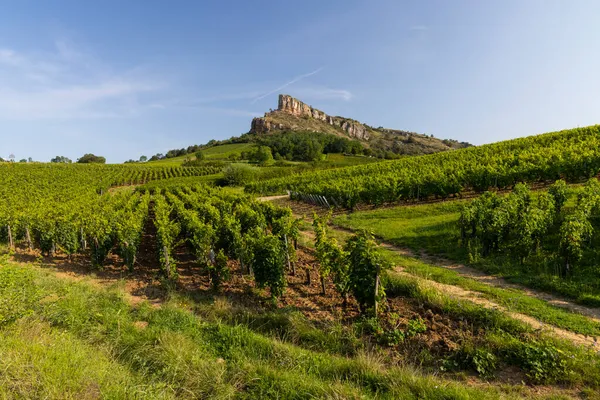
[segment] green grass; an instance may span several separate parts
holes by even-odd
[[[486,298],[513,311],[533,317],[545,323],[580,334],[600,337],[600,324],[584,316],[550,304],[546,301],[529,296],[516,289],[495,287],[461,275],[456,271],[437,266],[415,257],[402,255],[389,249],[381,248],[382,252],[393,265],[403,267],[405,271],[416,276],[445,284],[457,286],[470,291],[478,292]],[[330,230],[330,234],[342,243],[351,235],[347,231]],[[315,247],[312,242],[304,235],[299,243],[310,248]],[[310,230],[310,226],[304,225],[303,230]],[[368,228],[374,231],[377,225],[373,225]],[[436,205],[438,209],[445,208],[441,205]],[[394,278],[391,280],[393,293]],[[385,212],[390,210],[378,210],[378,212]],[[405,228],[402,232],[408,232]],[[409,212],[408,215],[415,216]],[[392,278],[395,274],[391,273]]]
[[[593,259],[580,269],[579,273],[568,279],[562,279],[554,273],[557,260],[551,256],[540,255],[531,257],[523,268],[508,254],[495,255],[469,264],[468,250],[461,246],[458,221],[462,207],[470,200],[455,200],[429,204],[408,205],[357,212],[336,217],[334,224],[351,229],[367,229],[386,242],[409,248],[417,253],[424,251],[430,255],[441,256],[454,262],[467,264],[484,271],[504,278],[508,281],[570,298],[579,303],[599,307],[600,303],[600,281],[597,277],[597,269]],[[574,206],[580,185],[572,185],[570,195],[566,207]]]
[[[383,160],[376,158],[364,156],[347,156],[343,154],[332,153],[326,155],[324,162],[336,165],[337,166],[348,166],[366,164],[376,162],[380,162]]]
[[[104,289],[87,283],[61,280],[38,268],[4,264],[0,269],[0,314],[3,318],[0,328],[0,364],[2,368],[0,393],[8,397],[37,398],[42,393],[48,398],[270,398],[290,399],[313,398],[430,398],[434,399],[501,398],[517,398],[512,387],[505,395],[498,387],[474,388],[421,374],[410,368],[386,367],[379,358],[363,353],[348,357],[312,350],[264,335],[241,323],[229,323],[197,316],[175,298],[158,310],[144,303],[135,308],[125,302],[120,288]]]
[[[231,154],[235,154],[240,155],[242,151],[249,151],[254,144],[252,143],[236,143],[232,144],[219,145],[202,150],[207,160],[227,160]],[[179,166],[187,159],[195,159],[195,154],[187,154],[187,155],[149,162],[148,165],[175,165]]]
[[[554,306],[543,300],[531,297],[518,290],[499,288],[464,277],[454,271],[435,266],[411,257],[402,256],[388,250],[384,250],[393,264],[403,266],[406,272],[441,283],[457,286],[472,291],[480,293],[486,298],[513,311],[534,317],[540,321],[581,334],[600,337],[600,324],[582,315],[571,312],[563,308]]]
[[[466,252],[458,246],[460,235],[458,224],[461,210],[468,200],[458,200],[429,204],[397,207],[358,212],[338,216],[333,220],[334,224],[353,229],[366,229],[371,231],[377,236],[390,243],[407,247],[416,251],[425,250],[432,254],[464,260]]]
[[[511,318],[503,313],[494,309],[487,309],[472,302],[455,299],[440,292],[428,284],[427,280],[458,286],[470,290],[480,292],[483,296],[505,307],[509,310],[529,315],[546,323],[586,335],[597,336],[600,332],[600,324],[580,315],[553,306],[542,300],[529,297],[516,290],[496,288],[459,275],[453,271],[430,265],[412,257],[402,256],[388,249],[381,249],[384,256],[394,265],[401,265],[412,277],[389,271],[385,280],[386,294],[391,298],[401,296],[417,300],[423,307],[433,309],[444,315],[448,315],[455,319],[467,321],[480,334],[475,338],[476,344],[467,341],[463,343],[456,356],[460,363],[473,362],[470,358],[473,354],[484,349],[505,362],[516,365],[525,370],[528,375],[535,373],[528,355],[532,353],[559,354],[563,352],[573,354],[571,361],[578,359],[571,367],[586,375],[589,382],[598,382],[600,370],[588,371],[587,366],[592,353],[565,340],[552,338],[550,334],[535,338],[529,325]],[[330,234],[342,242],[350,236],[349,232],[331,230]],[[559,381],[565,377],[564,373],[547,371],[544,379],[554,379]],[[299,243],[310,248],[314,245],[303,235]]]

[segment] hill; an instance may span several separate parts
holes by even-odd
[[[245,190],[264,194],[283,193],[287,190],[301,194],[326,196],[333,204],[351,208],[360,203],[375,204],[453,197],[470,191],[480,193],[492,188],[507,189],[519,182],[540,183],[563,179],[569,182],[578,182],[600,174],[600,126],[596,125],[510,140],[456,151],[413,157],[367,165],[342,168],[328,171],[315,171],[301,175],[248,184]]]
[[[357,140],[370,149],[378,156],[385,156],[385,152],[391,152],[395,154],[407,155],[427,154],[472,146],[468,143],[447,139],[443,140],[422,134],[400,130],[388,129],[381,127],[375,128],[350,118],[329,115],[322,111],[312,107],[288,95],[280,94],[277,110],[267,112],[263,117],[253,118],[250,133],[258,135],[292,131],[297,132],[317,132],[330,134]]]

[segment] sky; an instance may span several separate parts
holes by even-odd
[[[479,144],[600,123],[600,2],[594,0],[412,1],[386,0],[222,1],[78,1],[0,1],[0,157],[32,158],[42,162],[60,154],[75,159],[88,152],[107,157],[108,162],[120,162],[216,139],[224,139],[248,132],[252,118],[277,107],[277,94],[286,93],[330,114],[351,117],[371,125],[407,130]]]

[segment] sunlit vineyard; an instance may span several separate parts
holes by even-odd
[[[501,142],[483,146],[397,160],[325,171],[319,171],[252,183],[245,186],[248,192],[267,194],[283,193],[287,190],[292,192],[292,196],[300,198],[304,195],[324,195],[331,204],[351,208],[360,203],[375,204],[412,200],[457,196],[466,191],[482,192],[491,188],[509,188],[519,182],[551,182],[562,178],[569,182],[576,182],[597,175],[600,170],[600,126],[591,126]]]
[[[87,165],[64,165],[36,164],[32,165],[2,164],[0,168],[0,210],[0,233],[12,248],[21,238],[30,249],[36,246],[45,254],[53,254],[59,249],[70,255],[90,248],[92,262],[97,265],[101,263],[111,249],[116,246],[116,251],[123,256],[129,266],[134,264],[136,248],[139,243],[142,228],[148,212],[149,196],[141,196],[130,191],[108,194],[110,188],[115,186],[141,184],[150,181],[174,177],[207,175],[216,172],[212,167],[189,168],[175,167],[155,167]]]

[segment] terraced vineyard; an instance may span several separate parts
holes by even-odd
[[[482,146],[373,164],[315,172],[256,182],[245,185],[248,192],[266,195],[283,193],[287,190],[298,198],[305,194],[325,196],[333,204],[351,209],[360,203],[378,205],[403,201],[417,201],[426,199],[456,197],[469,190],[480,193],[491,188],[509,188],[519,182],[552,182],[562,178],[569,182],[576,182],[597,175],[600,171],[600,126],[591,126],[501,142]]]

